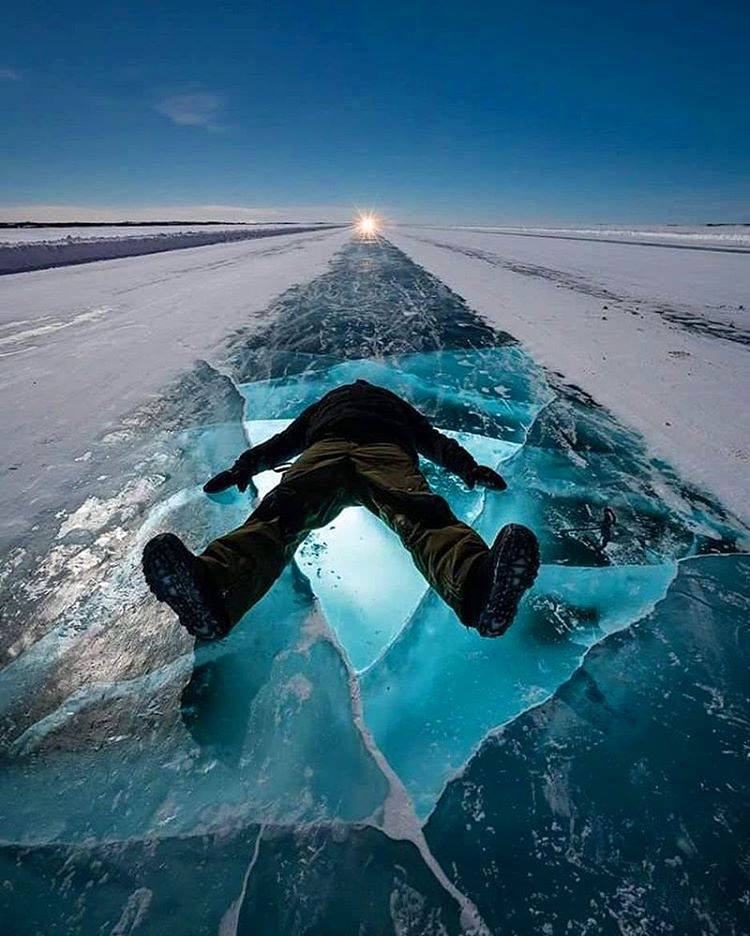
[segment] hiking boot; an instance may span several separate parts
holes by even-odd
[[[489,562],[490,585],[488,597],[475,626],[483,637],[498,637],[505,633],[515,617],[520,599],[533,583],[539,570],[540,558],[538,542],[533,532],[520,524],[508,524],[500,530],[490,551]]]
[[[209,582],[205,571],[198,560],[177,536],[170,532],[154,536],[144,547],[142,558],[144,576],[150,589],[157,599],[168,604],[191,635],[204,640],[216,639],[226,636],[231,626],[227,613],[217,589]]]

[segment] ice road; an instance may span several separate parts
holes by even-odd
[[[439,934],[741,933],[748,930],[748,615],[750,604],[748,529],[728,506],[655,455],[639,434],[578,385],[535,359],[513,333],[499,329],[412,257],[435,267],[442,252],[418,230],[366,241],[337,230],[10,277],[0,283],[7,323],[2,420],[14,461],[3,474],[4,535],[0,691],[0,916],[12,933]],[[419,578],[393,535],[357,507],[308,540],[276,586],[223,642],[197,646],[148,594],[139,572],[140,548],[153,533],[174,529],[195,549],[246,517],[253,500],[278,481],[272,472],[259,476],[252,495],[205,498],[200,485],[249,444],[267,437],[328,389],[361,376],[397,391],[509,480],[507,493],[473,492],[426,463],[432,484],[489,540],[506,521],[526,522],[540,535],[544,568],[509,635],[493,642],[464,629]],[[595,529],[606,506],[619,518],[611,545],[599,549]]]

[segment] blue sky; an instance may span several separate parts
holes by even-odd
[[[7,4],[0,34],[0,206],[56,205],[121,207],[128,210],[169,206],[249,206],[251,213],[328,214],[373,206],[395,219],[495,223],[750,220],[750,2],[571,2],[544,0],[476,2],[287,3],[159,2],[16,2]]]

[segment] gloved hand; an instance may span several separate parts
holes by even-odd
[[[252,459],[246,457],[249,453],[245,453],[237,459],[230,469],[221,472],[214,476],[205,483],[203,487],[204,492],[208,494],[215,494],[223,491],[233,486],[237,487],[240,492],[245,492],[255,472]]]
[[[468,486],[473,489],[477,484],[495,490],[502,491],[507,489],[507,484],[500,474],[488,466],[478,465],[471,472],[465,480]]]

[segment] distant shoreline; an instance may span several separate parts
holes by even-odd
[[[73,228],[128,227],[204,226],[265,226],[298,225],[303,222],[291,221],[223,221],[219,220],[201,221],[146,221],[128,220],[114,222],[74,221],[62,222],[0,221],[0,230],[11,229]],[[304,223],[313,225],[329,223],[322,221]]]

